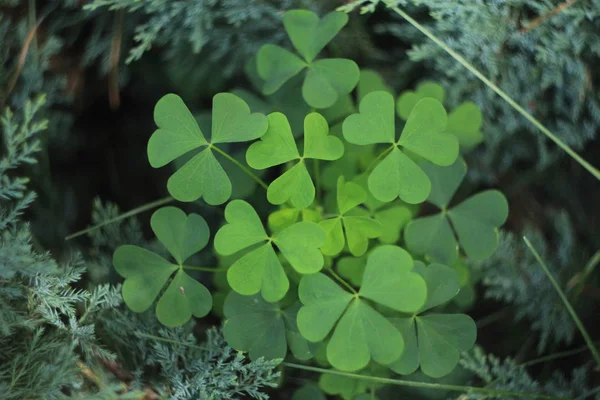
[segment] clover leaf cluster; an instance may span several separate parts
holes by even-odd
[[[176,201],[224,207],[224,218],[218,224],[208,256],[196,255],[210,243],[210,228],[202,216],[170,206],[157,210],[151,217],[151,228],[174,262],[146,249],[124,244],[114,254],[115,269],[124,278],[123,295],[126,304],[136,313],[149,309],[158,297],[155,311],[159,321],[170,328],[207,315],[218,301],[217,315],[224,318],[224,337],[232,348],[248,353],[251,358],[284,359],[289,356],[346,371],[381,371],[409,374],[419,369],[435,379],[451,372],[458,363],[459,353],[472,347],[476,339],[476,325],[456,300],[464,285],[457,272],[467,268],[464,260],[489,258],[498,243],[498,229],[506,220],[509,207],[502,193],[492,190],[483,191],[455,204],[453,200],[467,170],[462,156],[483,141],[481,112],[470,102],[447,114],[443,104],[443,88],[429,81],[396,97],[378,73],[361,69],[351,60],[318,57],[347,22],[347,15],[335,11],[321,18],[306,10],[291,10],[283,15],[283,24],[298,55],[278,46],[266,45],[258,52],[253,70],[267,101],[245,91],[216,94],[213,99],[210,137],[180,97],[169,93],[157,102],[154,115],[157,128],[148,143],[148,160],[155,169],[179,160],[165,186]],[[226,171],[243,172],[256,187],[233,198],[232,180]],[[286,114],[291,96],[303,105],[301,123],[291,122]],[[425,201],[442,210],[436,215],[421,215]],[[189,261],[213,259],[220,267],[191,265]],[[241,151],[242,157],[229,154],[230,145]],[[204,277],[211,272],[221,277],[212,282]],[[303,80],[293,78],[305,70]],[[272,178],[268,184],[260,176]]]

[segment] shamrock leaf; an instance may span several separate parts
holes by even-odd
[[[366,200],[366,192],[357,184],[353,182],[346,182],[343,176],[338,177],[337,192],[337,205],[339,213],[336,217],[321,221],[319,224],[326,233],[326,240],[321,250],[323,254],[333,256],[339,254],[343,249],[347,241],[349,251],[355,256],[360,256],[364,254],[368,247],[369,238],[373,238],[378,237],[381,233],[381,223],[369,217],[366,211],[355,208]],[[351,210],[353,213],[348,214]]]
[[[311,345],[299,334],[296,323],[297,314],[301,305],[298,301],[283,310],[278,303],[269,303],[263,300],[260,295],[244,296],[234,292],[230,292],[225,300],[224,313],[226,320],[223,330],[225,339],[230,346],[239,351],[248,352],[251,359],[255,360],[261,357],[268,359],[285,359],[288,345],[297,359],[306,360],[312,358]]]
[[[346,400],[355,400],[360,399],[367,400],[371,400],[371,395],[366,393],[367,391],[374,390],[384,386],[384,384],[361,379],[356,379],[352,377],[326,373],[320,376],[319,381],[319,387],[327,394],[333,396],[339,396]],[[389,369],[374,363],[370,363],[366,368],[360,371],[360,375],[366,376],[389,377]],[[366,395],[367,397],[362,397]]]
[[[126,279],[122,288],[123,300],[133,312],[144,312],[151,306],[171,277],[171,281],[159,300],[156,309],[156,316],[163,325],[173,327],[183,325],[193,316],[204,317],[212,308],[212,296],[206,287],[192,278],[184,271],[187,267],[182,264],[191,256],[205,247],[210,236],[208,225],[202,217],[196,214],[185,215],[180,209],[173,207],[164,207],[154,212],[151,218],[151,226],[156,236],[177,262],[174,264],[154,253],[140,247],[129,245],[120,246],[113,255],[113,263],[117,272]]]
[[[230,93],[219,93],[213,97],[212,126],[211,142],[206,138],[192,115],[180,97],[174,94],[168,94],[162,97],[156,105],[154,112],[155,121],[158,127],[149,140],[147,150],[148,158],[152,167],[159,168],[195,149],[203,149],[169,178],[167,185],[170,194],[179,201],[194,201],[201,197],[209,204],[214,205],[222,204],[231,197],[232,187],[229,178],[212,151],[223,152],[214,145],[220,143],[245,142],[259,138],[266,132],[268,124],[266,117],[262,114],[256,113],[251,114],[250,109],[243,100]]]
[[[463,160],[459,159],[450,167],[438,167],[428,163],[420,164],[433,183],[433,188],[427,200],[442,210],[439,214],[415,219],[406,226],[405,233],[405,238],[407,246],[410,250],[418,254],[425,254],[433,260],[450,265],[454,264],[458,256],[457,236],[461,247],[469,258],[476,260],[486,259],[495,251],[498,241],[498,227],[502,226],[508,217],[508,202],[502,193],[496,190],[487,190],[477,194],[457,205],[448,209],[448,205],[466,173],[466,165]]]
[[[339,138],[329,135],[329,127],[324,117],[317,113],[308,114],[304,121],[304,151],[301,157],[299,153],[287,119],[283,114],[277,112],[268,114],[269,128],[261,140],[252,144],[246,154],[247,164],[256,169],[263,169],[296,160],[298,162],[270,184],[267,190],[267,198],[271,204],[280,205],[290,201],[293,206],[300,209],[309,207],[315,199],[315,188],[305,163],[305,159],[335,160],[342,157],[344,150],[343,143]]]
[[[321,341],[333,330],[331,338],[327,346],[327,358],[333,367],[345,371],[355,371],[365,367],[371,359],[383,365],[390,364],[401,356],[404,346],[404,340],[398,330],[376,310],[369,305],[368,299],[401,312],[414,312],[424,305],[427,293],[425,282],[419,275],[412,272],[413,260],[405,250],[394,246],[382,246],[372,251],[368,258],[360,291],[353,295],[345,291],[324,274],[304,275],[299,286],[299,296],[303,305],[298,314],[297,321],[299,330],[303,337],[312,342]]]
[[[263,91],[267,95],[275,92],[286,82],[298,74],[303,70],[307,69],[302,88],[302,93],[305,100],[312,108],[325,108],[333,106],[340,96],[351,92],[359,80],[359,68],[353,61],[345,59],[327,59],[315,60],[315,58],[328,43],[332,40],[348,21],[348,16],[344,13],[335,11],[328,14],[321,19],[313,12],[305,10],[290,10],[285,13],[283,19],[284,26],[294,46],[302,58],[278,46],[268,44],[261,48],[257,56],[257,70],[260,77],[265,80]]]
[[[383,78],[377,71],[369,69],[360,69],[360,78],[357,87],[357,97],[359,102],[368,94],[375,91],[386,91],[393,95],[393,91],[385,82]]]
[[[282,208],[274,212],[269,215],[267,224],[271,232],[276,233],[286,228],[299,221],[309,221],[317,223],[321,221],[322,217],[320,212],[315,210],[309,209],[286,208]]]
[[[265,300],[272,302],[282,299],[288,290],[289,282],[273,246],[275,245],[281,253],[296,271],[303,274],[317,273],[324,266],[324,260],[319,248],[323,245],[325,238],[324,231],[314,222],[301,222],[295,223],[272,236],[268,236],[258,215],[250,204],[242,200],[234,200],[229,203],[225,210],[225,217],[227,224],[220,228],[215,237],[214,245],[217,252],[222,255],[230,255],[252,246],[252,250],[237,260],[227,271],[227,279],[232,289],[243,295],[253,295],[260,292]]]
[[[470,151],[483,141],[483,136],[481,132],[481,128],[483,121],[483,117],[480,109],[473,102],[465,102],[458,107],[449,114],[446,132],[450,133],[458,139],[462,153],[466,153]]]
[[[368,190],[368,175],[362,174],[353,179],[357,183],[367,192],[367,198],[364,204],[369,212],[369,216],[380,222],[381,226],[381,235],[377,238],[381,243],[388,244],[393,244],[398,242],[400,238],[402,230],[411,219],[417,210],[413,210],[414,206],[409,205],[396,198],[393,202],[387,203],[381,202],[374,198]]]
[[[388,366],[395,372],[401,374],[411,374],[420,366],[423,373],[434,378],[439,378],[451,372],[458,363],[460,352],[469,350],[474,344],[476,339],[476,325],[470,317],[464,314],[447,314],[423,313],[450,300],[459,292],[460,286],[457,274],[449,267],[439,264],[432,264],[426,267],[422,262],[415,262],[414,271],[423,277],[427,285],[427,301],[417,314],[409,317],[390,318],[390,320],[402,334],[405,341],[405,351],[399,358]]]
[[[444,103],[445,92],[442,86],[433,82],[425,81],[418,85],[415,91],[404,91],[399,97],[396,104],[396,109],[398,116],[404,120],[407,120],[416,104],[421,100],[425,98],[432,98],[441,103]]]
[[[387,92],[378,91],[367,94],[360,104],[359,113],[351,115],[343,122],[343,135],[348,142],[359,145],[366,145],[378,143],[387,143],[391,144],[385,157],[370,173],[367,186],[376,199],[388,203],[397,197],[410,204],[416,204],[425,201],[431,189],[431,184],[427,176],[412,159],[399,149],[403,148],[438,165],[450,165],[457,159],[459,147],[457,139],[451,135],[442,133],[446,127],[446,113],[443,107],[438,101],[431,98],[424,98],[413,107],[399,139],[396,141],[393,96]]]

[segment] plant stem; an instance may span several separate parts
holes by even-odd
[[[140,213],[169,203],[175,200],[170,196],[165,198],[157,200],[153,202],[147,203],[122,214],[114,218],[104,221],[101,223],[83,230],[76,232],[65,237],[65,240],[70,240],[77,237],[87,234],[104,226],[111,224],[130,217]]]
[[[134,333],[138,336],[147,338],[168,343],[185,346],[205,351],[210,351],[210,349],[205,347],[191,344],[185,343],[170,339],[144,333],[137,331]]]
[[[216,268],[207,267],[191,266],[183,265],[182,268],[184,269],[200,271],[211,272],[217,273],[218,272],[223,272],[227,271],[228,268],[224,267]]]
[[[530,250],[539,263],[553,285],[576,325],[580,331],[596,362],[600,367],[600,355],[587,331],[559,285],[540,256],[531,243],[525,236],[523,239]]]
[[[425,27],[412,18],[396,5],[389,4],[388,7],[399,15],[439,46],[479,79],[512,107],[541,131],[545,135],[577,162],[600,181],[600,171],[594,167],[580,156],[565,143],[557,137],[539,121],[529,113],[495,84],[486,77],[464,58],[452,49]]]
[[[369,165],[365,171],[366,172],[368,172],[377,165],[378,162],[382,159],[392,150],[396,147],[396,144],[392,144],[391,146],[386,149],[375,158]]]
[[[358,292],[348,283],[341,277],[332,269],[330,269],[328,270],[332,277],[345,287],[354,294],[358,294]]]
[[[210,147],[233,163],[249,176],[257,183],[261,186],[266,190],[268,186],[263,180],[256,175],[248,168],[232,157],[227,153],[212,144]]]
[[[541,24],[552,17],[558,14],[577,3],[580,0],[570,0],[560,4],[552,9],[548,12],[544,14],[539,16],[533,20],[528,24],[521,29],[521,33],[527,33]]]
[[[529,361],[524,362],[518,365],[526,367],[558,359],[568,357],[582,353],[589,350],[588,344],[575,349],[561,352],[554,353],[549,355],[533,359]],[[596,344],[600,344],[600,340],[594,343]]]
[[[510,396],[551,400],[568,400],[567,398],[557,397],[525,392],[516,392],[477,387],[442,384],[413,381],[402,380],[357,374],[308,366],[286,362],[282,365],[291,368],[321,373],[326,373],[356,379],[360,379],[368,381],[401,386],[461,392],[485,393],[490,395],[507,397]]]

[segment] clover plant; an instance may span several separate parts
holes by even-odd
[[[429,81],[397,97],[375,70],[359,70],[354,61],[326,58],[327,46],[347,22],[346,14],[334,12],[321,17],[307,10],[291,10],[283,14],[284,27],[298,55],[275,45],[264,45],[247,70],[254,86],[262,88],[266,101],[245,89],[213,96],[210,137],[179,96],[168,93],[156,103],[154,118],[158,128],[148,141],[148,160],[155,169],[178,159],[165,188],[184,208],[205,213],[215,233],[211,256],[220,267],[197,267],[188,262],[210,242],[209,226],[202,216],[169,205],[156,211],[149,221],[153,232],[174,261],[142,248],[124,244],[114,252],[114,267],[125,280],[122,291],[125,302],[136,313],[149,309],[157,299],[156,318],[167,327],[181,326],[193,317],[202,318],[211,311],[224,321],[224,336],[230,346],[255,360],[295,358],[344,371],[353,371],[380,376],[414,373],[417,369],[436,379],[454,370],[461,352],[475,345],[476,327],[470,316],[461,313],[461,289],[470,285],[463,276],[471,276],[468,261],[489,258],[497,245],[497,230],[507,219],[508,203],[497,190],[455,194],[466,174],[465,155],[482,141],[482,118],[475,104],[467,102],[448,113],[443,105],[444,89]],[[367,389],[331,375],[319,387],[348,397],[365,394]],[[232,199],[232,182],[244,183],[237,173],[258,184],[256,191],[242,190]],[[324,398],[317,386],[305,386],[293,398]],[[424,203],[435,205],[442,212],[432,215]],[[304,79],[294,77],[306,69]]]

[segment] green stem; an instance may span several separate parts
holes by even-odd
[[[183,265],[182,268],[184,269],[209,272],[215,272],[213,273],[219,272],[223,272],[227,271],[228,268],[224,267],[216,268],[207,267],[191,266]]]
[[[557,137],[539,121],[529,113],[502,90],[485,76],[464,58],[452,49],[430,31],[411,17],[396,5],[389,4],[388,7],[399,15],[420,31],[450,55],[491,89],[512,107],[541,131],[545,135],[577,162],[600,181],[600,171],[595,168],[589,163],[581,157],[565,143]]]
[[[65,237],[65,240],[70,240],[75,238],[89,233],[102,227],[119,221],[133,216],[140,213],[169,203],[175,200],[171,196],[151,202],[138,207],[120,215],[114,218],[104,221],[101,223],[83,230],[76,232]]]
[[[506,397],[510,396],[551,400],[568,400],[567,398],[557,397],[532,393],[508,391],[485,388],[444,384],[402,380],[357,374],[308,366],[286,362],[282,365],[291,368],[321,373],[326,373],[356,379],[360,379],[373,382],[409,387],[422,388],[462,392],[467,392],[482,393],[497,396],[501,396]]]
[[[530,250],[539,263],[553,285],[576,325],[580,331],[598,366],[600,366],[600,355],[587,331],[564,293],[544,262],[529,240],[524,236],[523,239]]]
[[[568,357],[582,353],[588,351],[589,347],[586,345],[575,349],[561,352],[554,353],[549,355],[533,359],[529,361],[521,363],[520,365],[526,367],[554,360]],[[596,344],[600,344],[600,340],[594,343]]]
[[[266,190],[268,186],[263,180],[256,175],[248,168],[232,157],[227,153],[220,149],[214,145],[211,145],[210,147],[233,163],[254,180],[258,184]]]
[[[314,173],[315,177],[316,195],[316,200],[319,201],[321,197],[321,190],[320,173],[320,169],[319,160],[315,158],[314,163]]]
[[[328,270],[332,277],[354,294],[358,294],[358,292],[348,283],[341,277],[332,269],[330,269]]]
[[[205,351],[210,351],[211,349],[201,346],[189,344],[166,338],[153,335],[147,334],[137,331],[134,333],[138,336],[146,338],[164,342],[173,344],[180,345]]]
[[[392,150],[396,147],[396,144],[392,144],[391,146],[386,149],[375,158],[369,165],[365,171],[366,172],[368,172],[377,165],[378,162],[382,159]]]

